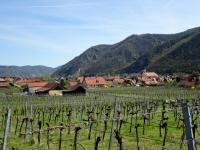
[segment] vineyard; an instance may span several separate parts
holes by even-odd
[[[117,150],[164,150],[168,149],[173,150],[186,150],[191,143],[195,145],[196,149],[200,148],[199,116],[200,110],[200,103],[199,99],[200,93],[198,90],[190,90],[166,88],[113,88],[109,89],[96,89],[89,91],[88,96],[49,97],[51,96],[22,96],[18,95],[12,96],[0,96],[0,139],[1,149],[24,150],[30,149],[51,150],[93,150],[91,149],[100,150],[110,149]],[[191,114],[191,126],[193,137],[189,139],[188,132],[187,111],[188,109]]]

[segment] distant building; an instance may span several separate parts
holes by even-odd
[[[28,94],[33,94],[39,89],[47,86],[48,84],[48,82],[42,82],[31,80],[19,80],[21,81],[17,81],[16,84],[21,87],[24,88],[25,88],[27,87],[27,91],[26,92],[30,93]]]
[[[8,83],[5,79],[1,78],[0,79],[0,88],[9,88],[9,81]]]
[[[152,86],[159,85],[159,82],[160,78],[159,80],[159,75],[154,72],[144,72],[143,74],[142,72],[141,78],[140,78],[143,84],[147,86]]]
[[[49,94],[49,91],[54,90],[64,90],[63,87],[62,87],[57,83],[48,83],[47,85],[43,87],[36,90],[35,93],[35,94],[40,95],[45,95]]]
[[[3,78],[0,78],[0,82],[5,82],[7,81]]]
[[[179,84],[180,84],[180,86],[188,88],[199,88],[200,87],[199,83],[200,79],[199,81],[199,76],[197,75],[186,75],[184,76],[183,76]]]
[[[9,88],[9,86],[10,86],[8,82],[0,82],[0,88]]]
[[[106,80],[109,84],[110,85],[119,85],[124,84],[125,79],[124,81],[124,79],[119,77],[120,76],[115,76],[111,77],[107,77]]]
[[[104,87],[108,85],[108,82],[102,77],[86,77],[83,82],[83,86],[88,87]]]

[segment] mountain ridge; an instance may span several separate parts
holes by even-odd
[[[28,65],[22,66],[9,65],[11,66],[0,65],[0,77],[4,77],[8,76],[15,77],[34,77],[45,76],[49,76],[54,72],[56,71],[56,68],[49,67],[41,65],[32,66]]]

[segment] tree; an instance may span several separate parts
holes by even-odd
[[[65,86],[65,82],[63,76],[60,80],[60,86],[63,87]]]

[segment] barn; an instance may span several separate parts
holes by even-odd
[[[62,92],[63,96],[70,95],[86,95],[87,91],[86,88],[82,87],[84,86],[78,85],[76,86],[75,86],[68,90],[63,90]]]

